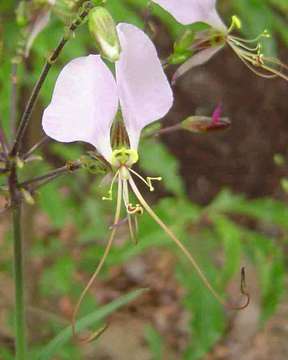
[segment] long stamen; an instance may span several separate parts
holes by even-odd
[[[113,177],[111,183],[110,187],[108,191],[108,197],[104,197],[103,195],[102,200],[112,201],[110,200],[112,200],[113,190],[114,185],[118,175],[119,175],[119,170],[117,170],[117,171]]]
[[[274,78],[278,76],[280,76],[280,74],[275,74],[272,68],[268,70],[269,69],[265,69],[265,65],[264,64],[258,65],[256,64],[260,64],[259,61],[257,63],[257,56],[259,59],[259,55],[249,53],[236,47],[233,43],[229,42],[226,43],[229,45],[239,58],[254,74],[263,78],[269,79]],[[262,73],[254,68],[257,66],[262,68],[265,70],[271,74],[266,74]],[[281,77],[285,76],[281,74]],[[270,73],[272,72],[273,74]]]
[[[233,35],[232,37],[231,35],[228,37],[234,39],[243,43],[253,43],[257,42],[262,38],[270,38],[270,35],[268,31],[266,30],[263,31],[263,32],[256,37],[252,39],[246,39],[239,37]]]
[[[258,36],[258,38],[251,40],[251,41],[239,38],[231,35],[227,36],[227,43],[237,55],[246,66],[253,72],[257,75],[264,78],[272,78],[279,77],[284,79],[288,81],[288,75],[287,75],[281,71],[288,70],[288,66],[284,64],[280,61],[276,59],[269,57],[265,57],[261,52],[261,43],[258,43],[255,48],[251,48],[242,43],[251,43],[257,41],[262,37],[270,38],[270,34],[265,30],[263,33]],[[271,74],[262,73],[254,68],[260,68],[266,72]],[[279,67],[279,69],[275,68],[274,64]]]
[[[154,188],[152,184],[152,181],[161,181],[162,179],[162,177],[147,177],[146,180],[139,174],[137,172],[130,168],[129,171],[130,171],[134,174],[140,179],[144,182],[144,184],[148,187],[151,192],[155,191],[154,190]]]
[[[106,247],[103,255],[95,271],[85,288],[82,292],[73,312],[72,321],[72,331],[74,338],[83,343],[88,343],[100,336],[107,327],[105,326],[92,333],[92,334],[86,337],[82,337],[78,336],[76,326],[76,321],[79,310],[82,303],[87,293],[91,287],[102,268],[109,253],[111,249],[114,238],[117,230],[117,225],[112,229],[109,240]],[[118,175],[118,187],[117,202],[114,220],[114,225],[116,225],[119,221],[121,211],[122,189],[122,181]]]
[[[261,48],[261,44],[259,43],[258,42],[254,48],[253,46],[253,48],[246,45],[230,36],[229,39],[229,41],[231,41],[237,46],[241,47],[246,50],[250,52],[258,52]]]
[[[132,217],[136,217],[138,215],[136,214],[132,214],[128,211],[129,207],[129,197],[128,184],[126,179],[124,180],[123,181],[123,198],[125,206],[127,211],[128,217],[128,223],[131,240],[132,240],[134,244],[136,244],[138,243],[137,234],[137,230],[136,226],[133,226],[133,221]]]
[[[187,249],[175,235],[163,222],[154,212],[150,207],[142,196],[135,183],[132,177],[129,178],[129,183],[134,193],[138,199],[140,203],[147,212],[154,220],[164,231],[175,243],[181,250],[186,256],[194,268],[200,278],[206,287],[221,304],[228,307],[228,308],[241,310],[247,307],[250,301],[250,297],[248,293],[243,291],[242,286],[241,287],[241,293],[246,296],[246,300],[244,304],[240,306],[235,306],[227,305],[223,298],[218,294],[212,286],[209,281],[206,277],[193,257]]]

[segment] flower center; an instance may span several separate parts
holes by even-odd
[[[115,150],[112,152],[112,156],[111,163],[114,168],[119,169],[123,167],[128,168],[130,168],[138,161],[139,157],[137,151],[136,151],[132,149],[128,149],[124,147]]]

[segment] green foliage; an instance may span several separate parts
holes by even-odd
[[[76,326],[76,331],[80,332],[89,327],[93,325],[98,324],[102,321],[110,314],[114,312],[121,307],[122,307],[133,301],[142,294],[145,289],[140,289],[129,293],[108,304],[88,315],[77,321]],[[37,358],[37,360],[46,360],[53,359],[53,357],[60,348],[71,339],[72,335],[71,325],[58,334],[57,336],[44,347],[40,354]]]
[[[248,199],[244,196],[223,189],[207,208],[192,204],[186,195],[178,160],[157,140],[147,139],[141,143],[139,168],[148,176],[162,176],[164,181],[155,184],[156,189],[163,188],[165,196],[161,199],[153,202],[153,208],[163,220],[179,237],[193,254],[212,283],[224,296],[226,287],[238,274],[242,263],[248,261],[257,272],[261,294],[261,325],[274,313],[283,293],[285,268],[284,250],[288,239],[288,205],[272,198]],[[94,270],[103,253],[115,203],[100,201],[105,189],[99,186],[99,180],[91,177],[85,170],[71,176],[67,175],[42,188],[38,196],[38,210],[48,218],[48,228],[43,239],[40,235],[32,245],[31,256],[44,264],[37,287],[40,297],[53,304],[67,294],[75,301],[82,288],[82,284],[75,285],[75,274],[81,270],[88,278]],[[175,271],[178,283],[186,290],[183,305],[190,316],[189,329],[189,344],[182,359],[192,360],[202,358],[224,334],[228,321],[223,310],[203,285],[179,250],[148,215],[144,214],[139,220],[139,245],[133,246],[128,240],[127,230],[123,231],[123,241],[112,249],[102,275],[103,279],[109,277],[107,270],[114,266],[120,266],[155,247],[170,249],[179,258]],[[223,9],[230,13],[232,9],[242,18],[245,35],[256,35],[266,28],[277,34],[288,44],[287,15],[288,7],[287,0],[233,0]],[[18,29],[13,18],[14,1],[1,1],[0,12],[9,13],[5,21],[5,29],[0,39],[0,48],[3,41],[3,50],[0,54],[0,109],[1,123],[9,135],[9,111],[11,58],[15,55],[15,45],[19,40]],[[34,71],[29,71],[22,65],[19,70],[22,90],[26,97],[39,74],[45,58],[55,46],[63,33],[63,20],[53,14],[51,23],[36,39],[29,66]],[[62,66],[70,59],[87,54],[87,50],[95,52],[93,41],[84,25],[65,48],[58,64],[53,67],[41,93],[40,104],[42,108],[48,104],[56,78]],[[47,333],[56,336],[41,352],[40,357],[30,356],[38,360],[52,359],[55,354],[60,359],[79,359],[81,355],[71,343],[71,329],[67,328],[58,334],[60,326],[52,321],[47,326]],[[128,21],[143,28],[143,13],[147,0],[108,0],[107,6],[116,21]],[[97,309],[78,323],[79,330],[99,323],[109,314],[138,297],[142,293],[135,291]],[[81,145],[70,145],[52,144],[47,152],[52,164],[80,158],[84,151]],[[183,27],[157,5],[152,8],[153,16],[159,18],[171,36],[171,40],[183,32]],[[146,339],[154,359],[162,359],[165,341],[153,327],[147,329]],[[95,296],[89,295],[83,313],[95,309]],[[0,358],[6,360],[14,358],[7,349],[0,348]],[[31,172],[44,172],[49,168],[47,164],[32,168]],[[72,225],[71,234],[64,240],[61,231]],[[8,261],[1,256],[1,269],[8,271]],[[75,256],[71,252],[71,243],[82,255]],[[272,40],[268,43],[271,51],[276,51],[276,44]],[[221,266],[215,262],[215,252],[222,258]],[[7,235],[7,242],[2,249],[6,252],[11,243]],[[40,111],[33,121],[39,122]],[[40,353],[37,345],[32,353]],[[150,195],[144,187],[145,197]],[[247,279],[249,287],[249,273]]]

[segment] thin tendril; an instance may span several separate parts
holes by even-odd
[[[243,309],[247,307],[250,301],[250,297],[246,293],[241,291],[242,294],[246,296],[246,300],[244,304],[240,306],[234,306],[227,304],[224,300],[215,290],[212,286],[209,281],[206,277],[193,257],[187,249],[175,235],[163,222],[154,212],[147,203],[141,194],[136,185],[132,177],[129,178],[129,183],[135,195],[138,199],[140,203],[147,212],[153,219],[164,231],[175,243],[181,250],[185,255],[192,265],[200,278],[204,284],[216,299],[220,303],[224,306],[230,309],[239,310]]]
[[[86,337],[81,337],[77,334],[76,323],[77,316],[79,312],[80,307],[86,295],[102,268],[109,253],[111,249],[112,245],[117,229],[116,225],[112,230],[110,236],[109,240],[106,247],[103,255],[95,271],[85,288],[82,292],[73,312],[72,321],[72,332],[75,339],[81,343],[89,343],[100,336],[106,329],[107,327],[106,325],[94,332],[90,335]],[[121,209],[122,189],[122,180],[118,176],[118,189],[117,202],[114,220],[114,226],[118,223],[120,216]]]

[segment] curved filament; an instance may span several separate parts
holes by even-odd
[[[82,337],[77,334],[76,323],[77,316],[82,303],[87,293],[90,289],[96,278],[100,272],[106,260],[111,249],[114,238],[117,230],[117,226],[114,226],[111,231],[110,237],[105,249],[104,253],[94,273],[87,284],[85,288],[82,292],[76,305],[73,312],[72,319],[72,329],[73,337],[82,344],[89,343],[96,339],[106,330],[107,326],[105,326],[95,331],[90,335]],[[120,216],[121,210],[122,188],[122,182],[119,176],[118,181],[118,187],[117,202],[114,220],[114,225],[118,224]]]
[[[137,214],[131,214],[128,210],[130,202],[129,199],[129,194],[127,180],[123,180],[123,198],[125,206],[127,211],[128,223],[130,235],[132,241],[135,245],[138,243],[137,232],[137,228],[136,221]]]
[[[164,231],[174,242],[181,250],[192,265],[199,277],[207,288],[212,294],[216,299],[216,300],[224,306],[230,309],[236,310],[240,310],[246,308],[250,301],[250,297],[246,290],[245,283],[245,272],[244,274],[244,279],[242,274],[241,283],[241,294],[246,297],[245,304],[238,306],[234,306],[226,303],[224,299],[218,294],[202,271],[194,258],[188,250],[176,236],[154,212],[147,203],[141,194],[134,181],[130,176],[129,183],[134,193],[138,199],[140,203],[147,212],[153,219]]]
[[[262,64],[257,66],[255,58],[258,55],[250,53],[246,51],[238,49],[235,45],[229,42],[228,43],[228,44],[238,57],[245,65],[247,67],[256,75],[263,78],[270,79],[271,79],[281,75],[277,74],[276,74],[273,68],[269,68],[269,70],[265,68],[265,64]],[[264,73],[263,73],[255,69],[255,67],[260,67],[269,73],[270,74]]]

